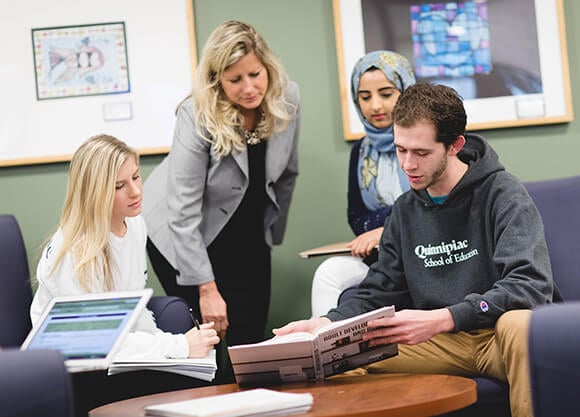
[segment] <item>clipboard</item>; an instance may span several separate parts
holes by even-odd
[[[349,242],[339,242],[322,246],[299,252],[299,256],[304,259],[317,256],[333,255],[342,254],[350,254],[351,250],[347,246]]]

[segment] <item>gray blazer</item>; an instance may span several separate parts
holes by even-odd
[[[218,158],[208,142],[200,137],[196,131],[191,99],[187,99],[178,109],[173,142],[170,153],[153,171],[144,183],[143,213],[148,229],[148,236],[159,250],[177,271],[177,282],[182,285],[198,285],[215,279],[206,249],[226,224],[240,203],[248,186],[248,161],[247,150],[233,152],[227,156]],[[287,101],[296,107],[296,116],[284,131],[273,133],[267,140],[265,175],[268,200],[264,215],[265,240],[269,245],[280,244],[284,234],[292,194],[298,172],[297,148],[300,118],[299,89],[295,83],[290,83],[286,96]]]

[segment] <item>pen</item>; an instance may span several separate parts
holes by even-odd
[[[191,308],[190,307],[189,311],[191,318],[197,330],[201,330],[199,321],[197,319],[194,315]]]

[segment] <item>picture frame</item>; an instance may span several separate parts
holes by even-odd
[[[0,170],[5,167],[67,162],[81,143],[90,137],[100,133],[105,133],[119,138],[138,151],[140,155],[157,155],[167,153],[171,147],[175,125],[175,108],[191,91],[194,72],[197,62],[197,46],[195,34],[194,3],[190,0],[180,0],[161,3],[154,0],[103,0],[90,4],[76,0],[59,0],[59,7],[46,7],[44,0],[31,0],[15,4],[8,23],[0,26],[0,37],[7,40],[0,58],[0,89],[3,93],[0,99]],[[37,83],[43,80],[36,65],[42,62],[50,68],[49,55],[35,57],[37,45],[31,42],[31,31],[54,30],[58,39],[65,39],[64,31],[81,30],[97,26],[99,30],[125,27],[122,35],[119,29],[118,36],[121,44],[110,50],[109,55],[118,54],[121,62],[127,61],[127,71],[119,67],[106,71],[111,77],[126,78],[117,88],[108,87],[102,73],[92,72],[93,83],[82,84],[80,77],[72,77],[64,90],[49,92],[37,88]],[[83,33],[65,46],[80,48],[85,38]],[[79,90],[87,85],[100,86],[100,91]],[[84,43],[93,43],[89,37]],[[66,68],[60,68],[61,76]]]
[[[468,117],[467,130],[481,130],[522,126],[563,123],[573,121],[573,114],[562,0],[475,0],[471,1],[405,0],[333,0],[333,8],[344,136],[346,140],[356,140],[365,134],[353,103],[350,92],[350,75],[356,61],[368,51],[383,49],[395,51],[407,57],[414,68],[417,82],[427,81],[449,85],[456,89],[463,98]],[[444,32],[434,33],[442,27]]]
[[[35,28],[31,29],[33,48],[34,66],[37,100],[41,100],[92,95],[130,93],[130,85],[125,22],[112,22],[70,26]]]

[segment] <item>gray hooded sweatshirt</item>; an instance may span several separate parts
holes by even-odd
[[[511,309],[526,309],[553,301],[553,283],[548,251],[544,235],[543,223],[536,207],[522,184],[501,165],[496,154],[482,137],[467,134],[465,146],[457,156],[470,167],[442,204],[434,204],[425,190],[410,190],[399,197],[386,221],[379,249],[378,261],[371,266],[356,295],[328,313],[327,317],[334,321],[349,317],[386,305],[395,305],[397,310],[413,308],[426,310],[448,307],[455,322],[455,331],[493,327],[501,314]]]

